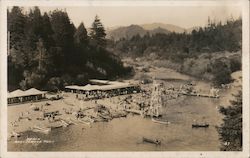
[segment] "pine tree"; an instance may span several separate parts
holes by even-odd
[[[106,38],[105,40],[106,35],[104,27],[100,20],[98,16],[96,15],[94,22],[93,21],[91,30],[90,34],[91,38],[91,43],[93,46],[97,46],[105,48],[106,46]]]
[[[12,63],[13,61],[16,65],[16,67],[21,66],[21,68],[24,64],[25,63],[24,58],[24,48],[25,34],[26,18],[24,14],[21,12],[23,12],[22,10],[23,9],[16,6],[12,8],[10,12],[8,12],[8,20],[7,24],[10,37],[10,52],[9,52]]]
[[[88,42],[89,38],[87,34],[87,31],[83,23],[80,23],[80,24],[75,33],[74,37],[76,44],[81,44],[79,45],[85,44],[85,46]]]
[[[51,17],[51,25],[53,32],[53,39],[55,42],[55,47],[52,48],[53,56],[52,54],[54,66],[55,65],[56,66],[55,75],[61,75],[68,72],[69,65],[71,65],[73,56],[72,54],[74,51],[74,38],[75,28],[73,24],[71,23],[67,13],[63,11],[57,10],[56,10],[52,12]]]
[[[219,112],[226,116],[224,117],[222,125],[218,128],[218,131],[220,135],[220,140],[222,141],[222,145],[221,150],[226,151],[241,151],[242,149],[242,91],[239,91],[237,95],[235,95],[235,100],[231,101],[231,106],[227,107],[228,108],[221,107]]]

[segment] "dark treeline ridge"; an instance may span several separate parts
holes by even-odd
[[[152,54],[156,55],[160,59],[168,60],[173,63],[175,69],[183,73],[202,78],[212,80],[217,84],[230,83],[230,74],[233,72],[241,69],[241,58],[242,36],[242,22],[241,18],[235,19],[231,18],[223,24],[220,22],[216,23],[209,20],[207,26],[195,29],[190,33],[176,33],[174,32],[166,34],[159,34],[151,35],[147,34],[143,36],[137,35],[129,39],[123,38],[110,44],[111,47],[117,52],[125,56],[142,57],[148,56]],[[231,53],[230,57],[225,57],[229,54],[224,52]],[[194,67],[199,67],[203,70],[198,70]]]
[[[32,87],[43,89],[52,90],[62,89],[65,85],[74,84],[85,84],[89,78],[112,79],[128,74],[131,70],[129,67],[125,68],[119,58],[106,50],[106,35],[105,30],[98,16],[96,16],[89,34],[82,22],[77,29],[71,22],[66,11],[56,10],[48,13],[46,12],[42,15],[39,8],[37,7],[32,8],[28,13],[24,13],[23,9],[19,7],[12,7],[8,12],[8,35],[9,39],[8,70],[8,90],[13,90],[18,88],[25,89]]]

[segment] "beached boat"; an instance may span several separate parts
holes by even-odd
[[[69,122],[71,122],[71,124],[78,125],[78,123],[76,123],[76,119],[72,120],[72,118],[69,118]]]
[[[104,115],[100,113],[98,113],[98,116],[102,117],[104,119],[108,120],[112,120],[111,116],[107,115]]]
[[[81,119],[78,119],[78,122],[88,125],[91,125],[91,122]]]
[[[21,134],[14,131],[13,130],[10,136],[11,137],[15,137],[16,138],[21,136]]]
[[[36,126],[34,126],[32,130],[34,132],[38,132],[42,133],[47,134],[51,131],[51,128],[42,127]]]
[[[143,137],[143,142],[152,143],[153,144],[160,145],[161,143],[161,141],[157,139],[151,139]]]
[[[140,110],[130,109],[125,109],[126,112],[135,114],[140,115],[141,115],[141,111]]]
[[[159,124],[163,124],[167,125],[171,123],[169,121],[165,121],[153,118],[151,118],[152,122],[159,123]]]
[[[192,128],[208,128],[209,126],[209,124],[205,123],[201,123],[203,124],[192,124]]]
[[[61,119],[62,120],[60,120],[63,127],[66,127],[70,125],[70,124],[65,121]]]
[[[57,121],[55,122],[53,122],[48,125],[48,128],[55,129],[55,128],[59,128],[63,127],[63,124],[61,122]]]
[[[125,117],[127,116],[127,112],[123,111],[116,111],[111,113],[112,115],[111,114],[112,118],[116,118]]]

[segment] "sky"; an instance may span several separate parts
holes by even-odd
[[[98,15],[101,21],[106,28],[110,27],[119,26],[128,26],[132,24],[137,24],[160,23],[171,24],[179,26],[187,29],[188,28],[200,26],[204,26],[208,23],[208,18],[223,22],[232,17],[236,19],[241,15],[241,8],[234,6],[153,6],[118,6],[114,7],[106,6],[83,6],[79,7],[39,7],[42,13],[52,11],[58,9],[66,10],[71,20],[77,28],[82,21],[86,27],[90,27],[96,15]]]

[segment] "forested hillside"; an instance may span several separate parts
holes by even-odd
[[[53,90],[60,89],[69,84],[85,84],[89,78],[97,78],[112,79],[130,72],[130,68],[124,68],[122,63],[119,58],[106,50],[106,35],[105,30],[99,18],[96,16],[95,20],[92,25],[91,31],[88,33],[83,23],[81,23],[79,27],[76,28],[69,18],[67,12],[59,10],[55,10],[48,13],[41,14],[40,10],[37,6],[26,13],[20,7],[12,7],[8,12],[8,35],[9,39],[8,62],[8,89],[13,90],[19,88],[26,89],[32,87],[43,89]]]
[[[138,25],[131,25],[129,26],[121,27],[111,30],[110,29],[107,33],[108,38],[113,40],[116,41],[122,39],[122,38],[131,39],[133,36],[138,35],[142,37],[147,34],[152,35],[159,33],[166,34],[170,33],[170,31],[161,27],[157,27],[153,29],[149,30],[147,30],[142,27]]]
[[[209,25],[204,28],[199,28],[197,32],[197,30],[193,30],[191,34],[183,33],[174,33],[174,32],[167,34],[159,34],[161,33],[151,35],[147,34],[141,37],[141,36],[136,35],[130,39],[126,38],[122,38],[122,39],[116,42],[115,47],[116,49],[120,50],[125,53],[131,53],[134,55],[142,55],[149,52],[152,53],[151,49],[156,52],[160,55],[166,58],[171,58],[172,56],[175,58],[177,53],[188,54],[201,53],[205,52],[228,51],[236,51],[241,49],[241,35],[242,29],[241,19],[237,20],[228,20],[226,24],[222,25],[221,23],[216,24],[214,23],[207,24]]]
[[[152,55],[157,59],[165,60],[167,62],[161,62],[160,66],[164,66],[173,68],[180,72],[204,79],[213,80],[217,85],[229,83],[231,80],[229,75],[233,72],[241,69],[241,65],[242,25],[242,19],[230,19],[224,25],[220,22],[216,23],[209,21],[206,27],[193,30],[191,34],[185,33],[181,33],[157,34],[151,35],[147,34],[143,36],[136,35],[131,38],[123,38],[111,44],[110,47],[113,48],[116,53],[124,56],[141,57],[150,57],[152,60]]]

